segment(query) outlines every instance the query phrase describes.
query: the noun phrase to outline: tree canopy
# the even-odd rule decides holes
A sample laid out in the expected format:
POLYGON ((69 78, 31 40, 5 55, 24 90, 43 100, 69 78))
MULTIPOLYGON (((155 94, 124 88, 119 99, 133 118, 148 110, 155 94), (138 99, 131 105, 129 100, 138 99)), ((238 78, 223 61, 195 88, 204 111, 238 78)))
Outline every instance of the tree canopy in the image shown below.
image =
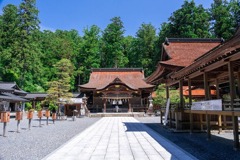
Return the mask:
POLYGON ((197 5, 193 0, 185 0, 180 8, 173 12, 166 23, 159 24, 159 28, 155 28, 151 23, 142 23, 134 36, 125 35, 125 30, 123 21, 118 16, 111 18, 106 28, 102 30, 96 25, 89 26, 83 30, 82 36, 75 30, 60 30, 52 31, 46 30, 42 31, 39 26, 40 22, 38 15, 39 11, 36 7, 36 0, 22 0, 22 3, 18 6, 10 4, 4 7, 3 12, 0 16, 0 81, 14 81, 22 88, 27 91, 32 92, 47 91, 49 88, 48 82, 56 82, 58 69, 63 63, 62 59, 68 59, 73 66, 71 72, 70 80, 67 81, 70 85, 68 89, 72 91, 76 91, 79 84, 87 83, 92 68, 132 67, 137 67, 145 69, 145 76, 149 76, 154 70, 161 56, 161 46, 166 37, 178 38, 221 38, 228 39, 233 35, 240 21, 240 4, 239 0, 214 0, 210 8, 205 8, 201 5, 197 5), (60 65, 57 67, 53 66, 60 65))

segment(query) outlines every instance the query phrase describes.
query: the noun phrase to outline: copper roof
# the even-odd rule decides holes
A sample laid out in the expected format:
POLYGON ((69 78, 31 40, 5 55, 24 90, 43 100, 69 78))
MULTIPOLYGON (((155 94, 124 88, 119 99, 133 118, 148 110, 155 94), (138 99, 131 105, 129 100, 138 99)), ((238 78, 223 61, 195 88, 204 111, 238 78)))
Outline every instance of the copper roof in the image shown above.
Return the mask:
POLYGON ((190 74, 197 71, 198 70, 205 68, 205 67, 222 60, 225 56, 225 58, 232 55, 232 54, 239 53, 240 49, 240 28, 239 28, 235 35, 230 39, 221 45, 218 46, 207 52, 198 58, 190 65, 182 69, 170 77, 174 78, 178 78, 189 75, 190 74))
POLYGON ((122 68, 124 69, 118 68, 105 69, 101 68, 103 69, 92 69, 92 73, 91 73, 89 81, 87 84, 81 85, 80 86, 81 89, 93 89, 100 90, 105 88, 109 85, 115 83, 115 81, 119 81, 127 86, 132 89, 135 90, 146 88, 152 88, 155 86, 147 84, 144 80, 144 73, 142 69, 138 69, 134 68, 133 69, 127 68, 122 68))
POLYGON ((211 39, 191 38, 167 38, 165 42, 165 43, 162 44, 163 48, 162 56, 158 66, 156 70, 153 74, 146 78, 146 82, 153 84, 154 83, 158 81, 165 76, 172 70, 179 70, 184 67, 191 65, 195 60, 197 58, 201 56, 205 53, 219 45, 222 41, 222 39, 211 39))
POLYGON ((219 45, 221 41, 220 42, 220 38, 218 41, 210 41, 213 39, 209 39, 209 41, 202 41, 202 39, 199 39, 199 42, 194 39, 196 41, 191 41, 191 39, 190 38, 188 42, 185 38, 184 40, 186 41, 179 41, 171 42, 171 40, 169 44, 164 43, 163 46, 164 49, 167 54, 170 58, 169 60, 165 61, 161 61, 160 63, 177 66, 180 66, 185 67, 193 63, 195 59, 201 56, 213 48, 219 45))

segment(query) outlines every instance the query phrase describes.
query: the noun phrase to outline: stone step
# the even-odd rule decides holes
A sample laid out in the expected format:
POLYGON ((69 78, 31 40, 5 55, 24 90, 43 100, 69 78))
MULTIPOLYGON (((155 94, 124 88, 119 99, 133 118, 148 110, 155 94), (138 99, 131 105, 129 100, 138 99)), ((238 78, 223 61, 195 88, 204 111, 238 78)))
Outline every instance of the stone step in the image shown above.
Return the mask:
POLYGON ((144 116, 144 112, 133 112, 129 113, 90 113, 89 117, 142 117, 144 116))

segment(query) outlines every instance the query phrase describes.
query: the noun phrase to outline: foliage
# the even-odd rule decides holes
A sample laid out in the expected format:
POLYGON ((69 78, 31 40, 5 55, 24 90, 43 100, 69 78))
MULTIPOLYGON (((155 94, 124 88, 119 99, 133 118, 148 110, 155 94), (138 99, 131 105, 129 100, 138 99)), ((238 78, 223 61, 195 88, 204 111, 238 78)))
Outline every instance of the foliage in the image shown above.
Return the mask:
MULTIPOLYGON (((156 99, 155 97, 153 103, 161 106, 164 107, 166 106, 167 99, 166 96, 166 89, 164 84, 160 84, 157 89, 156 92, 156 99)), ((169 91, 170 97, 169 95, 170 99, 170 103, 173 104, 178 104, 180 102, 180 98, 179 91, 173 88, 172 87, 169 91)))
POLYGON ((161 46, 166 37, 197 38, 222 37, 226 39, 230 38, 234 33, 240 18, 240 4, 239 0, 214 0, 210 8, 206 9, 201 5, 196 5, 193 0, 189 1, 185 0, 180 8, 173 12, 168 21, 161 24, 158 33, 154 27, 150 24, 143 23, 136 32, 136 36, 124 36, 125 29, 123 23, 120 17, 113 17, 105 29, 102 32, 99 27, 94 25, 84 29, 81 37, 77 30, 61 30, 51 31, 47 30, 41 31, 39 27, 40 22, 38 18, 39 11, 36 7, 36 0, 22 0, 19 6, 12 5, 8 5, 3 8, 3 12, 0 16, 0 81, 14 81, 23 89, 30 92, 43 92, 51 88, 56 88, 59 84, 59 70, 53 66, 63 59, 68 59, 72 65, 71 72, 67 81, 69 90, 76 91, 79 84, 87 83, 92 68, 133 67, 144 68, 146 77, 154 71, 161 56, 162 50, 161 46))
POLYGON ((37 111, 41 111, 42 109, 41 103, 37 103, 36 105, 36 109, 37 111))
POLYGON ((240 4, 239 0, 232 0, 229 2, 226 0, 214 0, 213 4, 212 4, 210 9, 211 15, 212 25, 211 32, 217 37, 227 39, 231 37, 234 33, 238 24, 240 9, 240 4))
MULTIPOLYGON (((88 81, 88 77, 90 76, 91 68, 99 68, 100 66, 101 61, 100 60, 100 28, 95 25, 94 25, 89 28, 91 29, 84 29, 84 36, 82 37, 82 41, 81 46, 80 53, 77 58, 78 58, 78 70, 76 71, 77 75, 79 78, 80 80, 80 75, 83 74, 83 78, 82 79, 83 83, 87 83, 88 81)), ((80 84, 80 82, 77 83, 80 84)))
POLYGON ((71 92, 70 91, 70 84, 72 75, 74 68, 74 67, 68 59, 62 59, 54 65, 56 71, 55 74, 55 79, 48 83, 49 84, 49 88, 47 92, 48 94, 48 95, 45 100, 46 103, 51 104, 55 104, 60 105, 58 104, 63 103, 70 100, 71 97, 73 96, 71 92))
POLYGON ((120 18, 121 17, 115 17, 111 19, 111 22, 103 32, 102 38, 101 57, 101 61, 102 67, 110 68, 115 67, 113 68, 123 67, 128 63, 128 59, 127 58, 123 53, 123 38, 124 40, 123 33, 124 35, 123 23, 120 18))
POLYGON ((49 106, 48 110, 49 110, 54 113, 56 113, 57 109, 58 111, 58 106, 56 104, 52 103, 50 103, 49 106))
POLYGON ((156 56, 155 53, 155 49, 156 33, 156 29, 150 24, 142 24, 138 31, 137 32, 135 42, 133 47, 134 51, 134 55, 136 63, 137 63, 137 67, 141 67, 144 68, 145 74, 145 75, 149 76, 155 69, 155 64, 158 62, 154 61, 156 56))
POLYGON ((180 9, 176 10, 169 19, 170 23, 170 36, 175 37, 194 38, 205 38, 210 37, 210 35, 208 31, 209 25, 210 27, 209 19, 210 17, 208 13, 203 7, 202 5, 196 6, 195 2, 193 0, 189 2, 185 0, 183 5, 182 5, 180 9))
POLYGON ((32 104, 30 102, 26 102, 25 105, 25 110, 28 111, 32 110, 33 108, 32 109, 32 104))

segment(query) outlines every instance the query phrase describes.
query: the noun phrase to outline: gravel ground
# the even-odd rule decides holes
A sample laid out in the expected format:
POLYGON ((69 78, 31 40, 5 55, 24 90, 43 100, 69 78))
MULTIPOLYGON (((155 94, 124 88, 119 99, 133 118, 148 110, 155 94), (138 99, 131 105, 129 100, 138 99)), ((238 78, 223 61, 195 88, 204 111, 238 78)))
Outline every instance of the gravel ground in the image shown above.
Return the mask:
POLYGON ((35 114, 33 121, 32 122, 31 129, 32 130, 28 130, 28 121, 25 116, 20 124, 20 129, 21 127, 20 133, 16 133, 17 127, 17 122, 13 117, 7 125, 6 137, 2 137, 3 131, 3 123, 0 123, 0 160, 36 160, 41 159, 65 143, 73 137, 100 119, 101 118, 90 118, 86 117, 82 118, 77 118, 75 122, 70 118, 64 121, 56 121, 54 125, 50 119, 48 127, 46 124, 46 118, 42 119, 42 127, 39 127, 39 122, 35 114))
POLYGON ((207 140, 207 136, 206 133, 197 133, 189 134, 188 132, 178 133, 171 131, 165 127, 161 125, 160 124, 160 117, 140 117, 135 119, 145 124, 149 127, 151 128, 161 135, 174 143, 183 149, 197 158, 201 160, 240 160, 240 153, 239 149, 238 151, 233 150, 233 134, 232 132, 217 134, 217 132, 216 131, 212 131, 212 137, 210 141, 207 140))

